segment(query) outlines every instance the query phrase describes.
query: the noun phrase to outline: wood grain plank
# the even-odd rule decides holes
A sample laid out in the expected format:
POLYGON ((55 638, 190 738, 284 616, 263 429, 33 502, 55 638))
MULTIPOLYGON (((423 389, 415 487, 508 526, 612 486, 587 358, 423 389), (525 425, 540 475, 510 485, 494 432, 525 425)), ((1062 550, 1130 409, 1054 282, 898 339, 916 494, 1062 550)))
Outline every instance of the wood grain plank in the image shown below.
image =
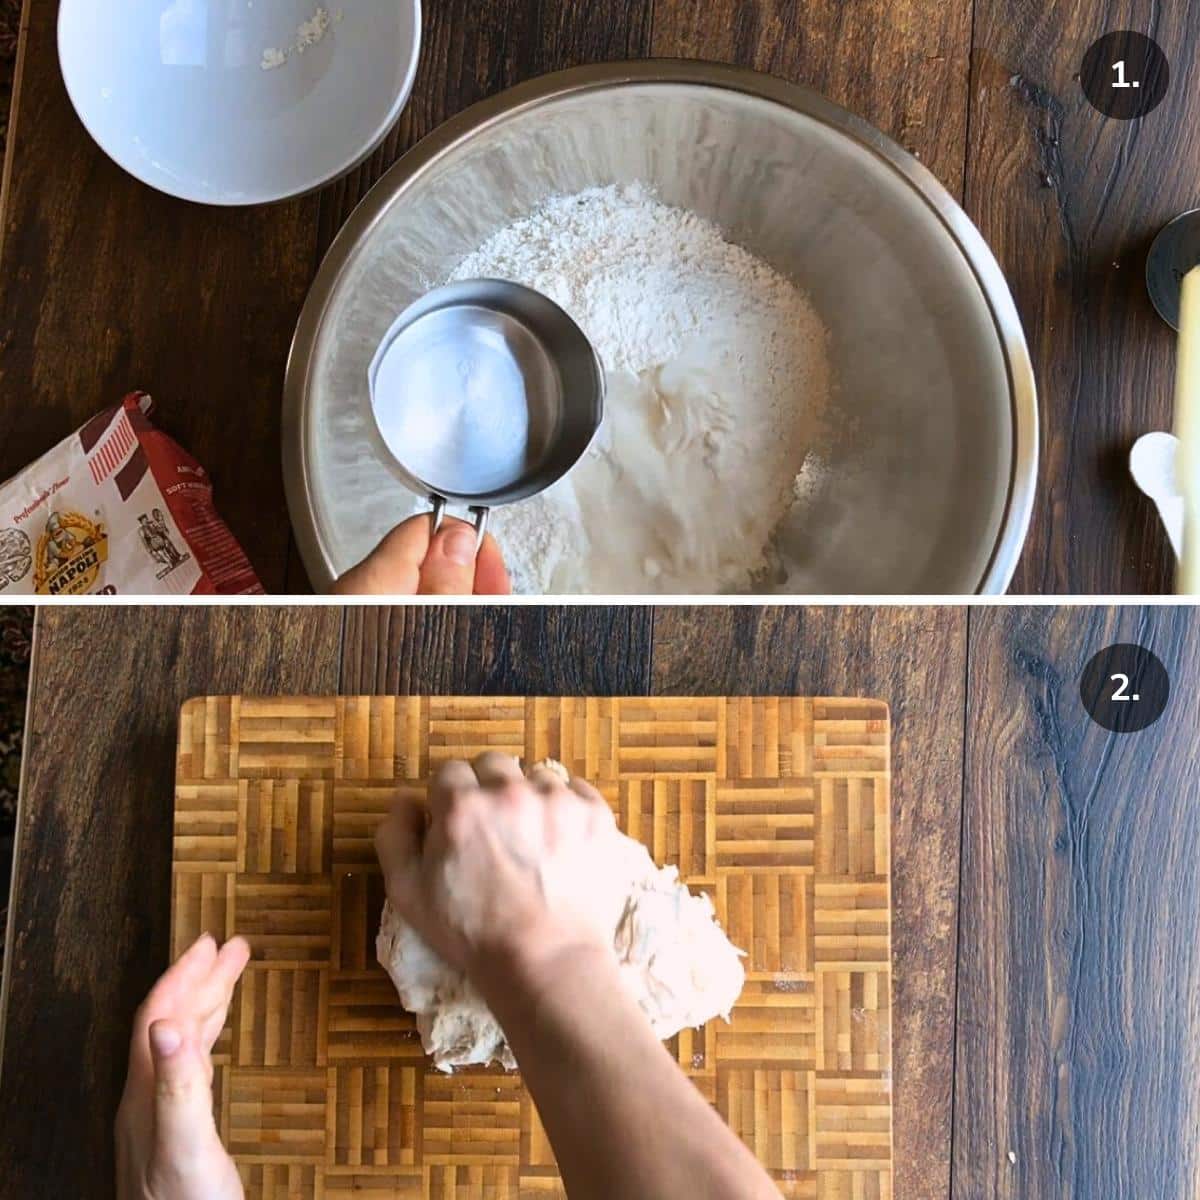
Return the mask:
POLYGON ((1200 4, 1193 0, 1155 6, 1082 0, 1047 5, 1035 0, 977 0, 971 96, 971 133, 965 206, 992 247, 1012 286, 1030 344, 1040 392, 1043 460, 1033 528, 1011 590, 1020 593, 1140 593, 1172 590, 1173 558, 1153 506, 1135 487, 1126 468, 1129 446, 1143 432, 1171 428, 1173 336, 1152 311, 1144 284, 1144 257, 1155 232, 1175 214, 1196 205, 1195 181, 1200 171, 1200 135, 1191 106, 1200 77, 1200 4), (1148 30, 1169 58, 1172 82, 1166 100, 1151 114, 1136 123, 1104 119, 1084 98, 1077 77, 1087 47, 1106 31, 1122 29, 1148 30))
POLYGON ((873 123, 919 157, 957 198, 961 196, 967 144, 967 86, 971 45, 971 0, 950 0, 932 5, 925 0, 858 0, 854 3, 797 4, 794 0, 761 0, 757 4, 731 0, 654 0, 652 51, 655 56, 711 59, 751 67, 812 87, 873 123))
POLYGON ((0 48, 0 256, 3 252, 3 241, 6 222, 4 218, 6 197, 8 193, 12 158, 8 153, 9 136, 14 124, 27 43, 30 0, 9 0, 5 32, 9 39, 0 48))
POLYGON ((316 197, 269 207, 225 210, 184 203, 159 194, 121 171, 90 139, 71 106, 59 71, 55 36, 57 3, 30 4, 18 112, 10 140, 10 185, 5 199, 0 289, 0 479, 7 479, 130 390, 144 389, 157 397, 156 422, 204 464, 213 477, 218 508, 242 544, 269 591, 284 587, 288 531, 279 453, 282 380, 291 334, 314 269, 318 204, 316 197))
POLYGON ((964 609, 934 608, 660 608, 655 611, 653 693, 871 695, 890 702, 893 725, 894 978, 896 1195, 917 1200, 945 1200, 949 1183, 956 935, 962 793, 961 769, 965 702, 966 613, 964 609))
POLYGON ((358 607, 348 608, 340 689, 343 694, 386 694, 457 693, 497 694, 642 695, 649 689, 652 610, 645 607, 551 606, 405 606, 392 608, 358 607))
POLYGON ((1200 730, 1194 714, 1200 680, 1200 622, 1194 609, 1144 608, 972 610, 969 651, 972 686, 968 709, 955 1119, 954 1196, 1024 1200, 1092 1196, 1124 1200, 1193 1200, 1200 1184, 1200 1007, 1200 858, 1200 730), (1116 642, 1135 642, 1154 650, 1172 677, 1172 701, 1160 721, 1138 734, 1112 735, 1090 721, 1079 700, 1079 678, 1091 655, 1116 642))
POLYGON ((111 1122, 123 1083, 132 1014, 167 961, 176 729, 181 701, 196 694, 331 692, 336 688, 341 616, 337 609, 99 608, 41 609, 33 674, 9 953, 0 1114, 0 1176, 14 1195, 109 1196, 113 1177, 111 1122), (64 1102, 62 1080, 71 1080, 70 1099, 64 1102))

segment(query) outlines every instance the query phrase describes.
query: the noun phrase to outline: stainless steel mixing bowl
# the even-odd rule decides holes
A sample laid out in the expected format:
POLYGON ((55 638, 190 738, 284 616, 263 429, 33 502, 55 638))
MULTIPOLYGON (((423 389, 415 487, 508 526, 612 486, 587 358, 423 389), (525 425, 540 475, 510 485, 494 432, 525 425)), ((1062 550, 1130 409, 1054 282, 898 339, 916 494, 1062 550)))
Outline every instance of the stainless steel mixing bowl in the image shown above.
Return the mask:
MULTIPOLYGON (((323 587, 364 556, 397 520, 395 468, 373 425, 365 384, 368 363, 396 313, 450 275, 459 262, 497 230, 554 196, 614 182, 646 182, 666 202, 694 210, 793 279, 807 292, 829 329, 834 390, 819 451, 824 469, 778 537, 792 591, 832 594, 1003 592, 1012 576, 1029 521, 1037 467, 1037 410, 1033 377, 1018 317, 1001 272, 974 225, 928 171, 876 129, 808 90, 747 70, 697 62, 651 61, 580 68, 543 77, 478 104, 440 127, 394 166, 354 213, 323 263, 298 326, 286 383, 284 463, 290 510, 302 556, 315 586, 323 587)), ((795 447, 798 473, 810 447, 795 447)))

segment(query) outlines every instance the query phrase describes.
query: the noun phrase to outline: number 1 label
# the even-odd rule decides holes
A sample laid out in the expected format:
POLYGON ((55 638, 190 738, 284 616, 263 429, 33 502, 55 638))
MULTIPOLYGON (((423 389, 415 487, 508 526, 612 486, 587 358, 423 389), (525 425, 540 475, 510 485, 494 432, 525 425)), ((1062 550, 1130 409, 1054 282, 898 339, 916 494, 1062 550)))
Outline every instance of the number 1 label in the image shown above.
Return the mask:
POLYGON ((1111 69, 1116 73, 1117 79, 1112 85, 1113 88, 1123 89, 1140 87, 1140 81, 1127 82, 1125 79, 1125 60, 1120 60, 1113 64, 1111 69))

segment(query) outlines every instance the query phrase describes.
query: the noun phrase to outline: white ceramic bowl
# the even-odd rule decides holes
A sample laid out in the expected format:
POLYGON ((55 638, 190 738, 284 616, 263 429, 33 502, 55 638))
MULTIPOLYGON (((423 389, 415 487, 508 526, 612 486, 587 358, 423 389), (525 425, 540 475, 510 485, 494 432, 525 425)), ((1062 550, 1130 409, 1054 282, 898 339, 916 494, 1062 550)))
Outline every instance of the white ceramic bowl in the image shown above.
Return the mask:
POLYGON ((276 201, 308 192, 351 170, 376 148, 400 115, 413 85, 420 45, 420 0, 264 0, 61 0, 58 34, 61 66, 70 97, 87 130, 110 157, 135 177, 170 195, 213 205, 242 205, 276 201), (325 36, 300 52, 298 33, 320 6, 330 18, 325 36), (290 50, 286 62, 275 69, 262 68, 268 50, 290 50))

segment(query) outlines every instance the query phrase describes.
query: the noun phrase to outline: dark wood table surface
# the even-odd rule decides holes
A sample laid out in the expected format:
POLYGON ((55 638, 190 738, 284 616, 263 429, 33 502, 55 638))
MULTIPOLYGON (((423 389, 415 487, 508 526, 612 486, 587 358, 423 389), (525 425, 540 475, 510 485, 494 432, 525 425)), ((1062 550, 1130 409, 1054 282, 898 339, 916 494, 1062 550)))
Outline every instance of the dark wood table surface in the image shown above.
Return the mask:
POLYGON ((110 1196, 110 1124, 122 1083, 132 1012, 167 960, 174 753, 178 704, 202 693, 857 694, 887 699, 894 719, 896 1197, 983 1200, 1192 1200, 1200 1166, 1200 1012, 1194 999, 1200 984, 1200 734, 1193 700, 1200 685, 1200 617, 1188 609, 532 608, 41 609, 35 649, 0 1067, 0 1191, 17 1196, 110 1196), (1160 722, 1138 735, 1108 736, 1081 711, 1077 678, 1093 652, 1119 640, 1149 645, 1170 668, 1176 697, 1160 722))
POLYGON ((272 592, 308 587, 290 537, 280 466, 280 396, 290 336, 321 256, 356 202, 400 154, 441 122, 478 99, 552 69, 596 61, 657 56, 703 57, 746 65, 813 86, 873 122, 922 158, 980 226, 1011 282, 1026 328, 1041 394, 1043 467, 1033 527, 1012 590, 1034 594, 1169 592, 1174 564, 1153 508, 1132 485, 1124 463, 1130 445, 1142 432, 1170 428, 1173 337, 1149 308, 1141 273, 1148 241, 1171 216, 1200 202, 1200 129, 1188 104, 1200 80, 1200 0, 1143 5, 1087 0, 542 0, 426 0, 424 45, 415 90, 399 125, 365 166, 318 195, 275 206, 223 212, 159 196, 120 171, 89 139, 68 102, 55 55, 55 0, 29 0, 0 234, 0 479, 8 477, 132 388, 157 396, 160 423, 209 468, 217 487, 218 505, 272 592), (1085 102, 1076 78, 1086 47, 1103 32, 1128 27, 1149 31, 1169 55, 1173 84, 1163 105, 1139 122, 1105 120, 1085 102))

